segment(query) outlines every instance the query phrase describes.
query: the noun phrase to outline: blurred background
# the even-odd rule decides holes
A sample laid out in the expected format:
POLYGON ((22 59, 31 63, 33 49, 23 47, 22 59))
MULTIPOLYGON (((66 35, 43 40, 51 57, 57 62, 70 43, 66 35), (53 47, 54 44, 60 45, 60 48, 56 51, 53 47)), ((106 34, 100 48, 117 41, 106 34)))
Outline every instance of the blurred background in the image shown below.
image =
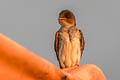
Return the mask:
POLYGON ((52 63, 57 66, 59 66, 57 61, 55 52, 54 51, 54 44, 55 34, 56 32, 60 27, 57 20, 60 12, 65 9, 69 9, 70 10, 75 14, 78 28, 81 29, 84 34, 85 40, 85 47, 82 59, 81 60, 81 65, 86 64, 94 64, 98 66, 102 69, 105 74, 107 78, 107 80, 119 80, 120 62, 120 53, 119 55, 120 49, 120 36, 119 38, 120 32, 120 4, 119 6, 120 1, 118 0, 58 0, 60 1, 54 0, 0 0, 0 33, 2 33, 30 50, 34 52, 38 55, 46 59, 52 63))

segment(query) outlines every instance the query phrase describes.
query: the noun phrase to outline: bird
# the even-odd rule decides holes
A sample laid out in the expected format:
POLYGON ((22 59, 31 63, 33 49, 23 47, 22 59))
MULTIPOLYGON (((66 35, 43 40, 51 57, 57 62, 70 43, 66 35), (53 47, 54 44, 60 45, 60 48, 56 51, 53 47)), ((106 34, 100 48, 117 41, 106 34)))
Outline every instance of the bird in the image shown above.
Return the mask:
POLYGON ((83 32, 76 27, 76 20, 74 14, 69 10, 62 10, 59 14, 58 21, 61 26, 59 30, 55 33, 54 48, 54 49, 56 53, 57 59, 59 63, 61 69, 66 68, 74 67, 75 66, 79 66, 80 60, 82 56, 84 48, 85 43, 84 39, 83 32))

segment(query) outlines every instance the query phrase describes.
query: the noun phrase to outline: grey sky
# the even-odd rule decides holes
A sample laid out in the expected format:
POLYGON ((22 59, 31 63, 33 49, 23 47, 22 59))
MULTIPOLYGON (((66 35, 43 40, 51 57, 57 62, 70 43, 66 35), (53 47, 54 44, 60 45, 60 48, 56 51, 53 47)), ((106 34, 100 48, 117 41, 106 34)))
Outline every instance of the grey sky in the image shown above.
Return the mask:
POLYGON ((81 61, 81 65, 86 64, 95 64, 101 68, 105 74, 107 78, 107 80, 116 80, 120 79, 119 77, 120 59, 119 60, 120 54, 119 55, 120 49, 120 36, 119 38, 120 30, 120 4, 119 6, 120 1, 116 0, 64 0, 0 0, 0 32, 6 35, 30 50, 34 52, 38 55, 48 60, 52 63, 58 66, 58 62, 55 56, 54 47, 54 43, 55 33, 60 27, 57 20, 59 12, 64 9, 68 9, 72 11, 75 14, 78 28, 82 30, 84 34, 86 45, 85 43, 85 48, 83 56, 81 61))

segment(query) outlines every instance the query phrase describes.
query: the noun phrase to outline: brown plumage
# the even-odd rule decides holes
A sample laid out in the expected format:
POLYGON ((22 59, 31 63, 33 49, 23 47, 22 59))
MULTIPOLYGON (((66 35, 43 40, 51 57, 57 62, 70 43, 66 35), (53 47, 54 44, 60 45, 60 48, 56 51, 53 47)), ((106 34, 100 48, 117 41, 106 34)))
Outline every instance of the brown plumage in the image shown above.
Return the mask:
POLYGON ((63 10, 59 15, 58 21, 59 19, 59 25, 60 23, 61 27, 56 33, 55 37, 55 41, 54 45, 57 58, 59 62, 60 68, 67 68, 72 67, 78 65, 79 65, 80 59, 82 55, 84 48, 84 39, 82 31, 77 29, 76 24, 75 17, 73 13, 71 11, 67 10, 63 10))

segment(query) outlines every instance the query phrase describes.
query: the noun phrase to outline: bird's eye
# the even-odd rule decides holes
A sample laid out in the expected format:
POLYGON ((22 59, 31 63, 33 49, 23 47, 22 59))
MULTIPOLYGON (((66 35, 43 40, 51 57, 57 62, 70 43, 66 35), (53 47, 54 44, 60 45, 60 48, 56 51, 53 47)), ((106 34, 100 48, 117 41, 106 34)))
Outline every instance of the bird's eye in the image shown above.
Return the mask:
POLYGON ((69 19, 70 17, 70 15, 66 15, 65 17, 69 19))

